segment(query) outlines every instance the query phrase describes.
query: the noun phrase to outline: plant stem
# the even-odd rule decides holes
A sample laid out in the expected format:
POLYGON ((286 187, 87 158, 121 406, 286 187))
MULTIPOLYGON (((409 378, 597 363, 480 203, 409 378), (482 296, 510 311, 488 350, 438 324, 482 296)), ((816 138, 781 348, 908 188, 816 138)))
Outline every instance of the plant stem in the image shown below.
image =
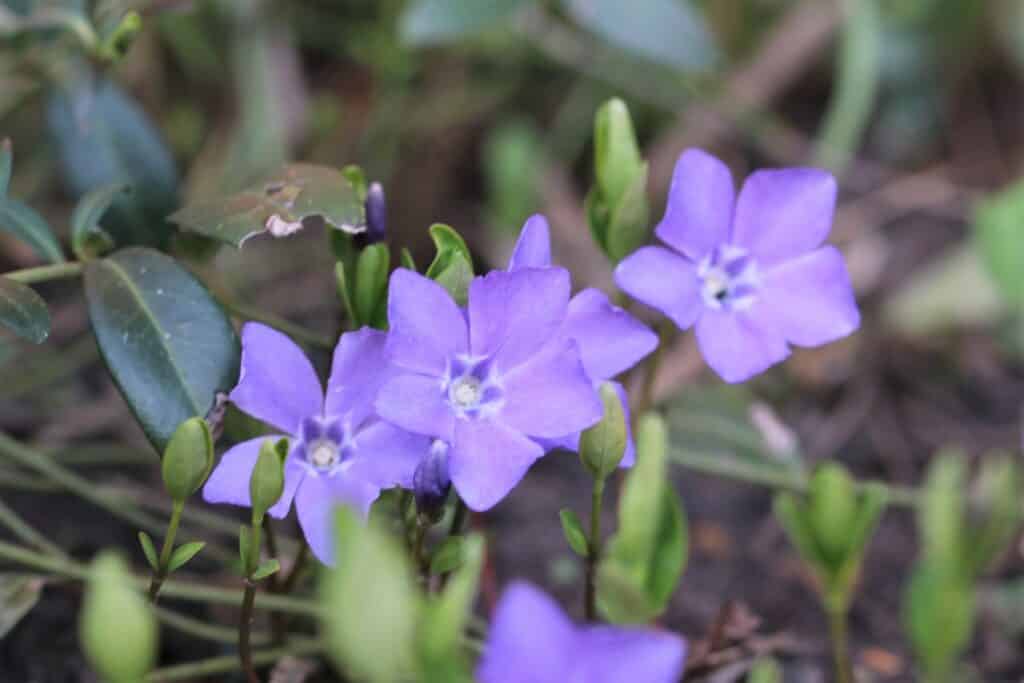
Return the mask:
POLYGON ((156 604, 161 586, 167 575, 170 561, 184 506, 184 501, 174 500, 170 519, 159 559, 158 569, 154 573, 149 587, 148 596, 151 603, 156 604))
POLYGON ((331 349, 336 345, 333 337, 315 332, 281 317, 219 295, 217 298, 220 304, 234 317, 261 322, 282 332, 298 341, 320 348, 331 349))
MULTIPOLYGON (((233 645, 237 642, 237 629, 233 627, 221 626, 188 616, 169 609, 157 606, 154 611, 158 619, 164 624, 182 633, 204 640, 233 645)), ((256 645, 265 645, 270 643, 270 636, 265 633, 257 633, 252 635, 252 642, 256 645)))
POLYGON ((247 577, 241 609, 238 640, 239 650, 239 659, 242 670, 246 673, 249 683, 259 683, 259 678, 254 668, 251 646, 251 630, 255 601, 255 583, 247 577))
POLYGON ((595 621, 597 617, 596 600, 597 595, 596 586, 596 575, 602 549, 601 528, 601 513, 605 483, 604 478, 595 478, 592 493, 590 524, 590 532, 588 542, 588 554, 586 559, 585 594, 585 619, 589 622, 595 621))
POLYGON ((73 261, 69 262, 40 266, 17 270, 2 274, 2 276, 25 284, 29 284, 64 278, 76 277, 81 274, 83 266, 82 262, 73 261))
MULTIPOLYGON (((162 683, 181 680, 191 680, 239 670, 239 659, 232 655, 227 655, 200 660, 153 671, 146 677, 146 683, 162 683)), ((324 647, 320 641, 308 639, 294 641, 287 646, 252 653, 252 661, 254 665, 270 664, 286 656, 295 656, 315 654, 323 651, 324 647)))
POLYGON ((826 599, 826 610, 828 615, 830 636, 832 647, 836 679, 837 683, 854 683, 852 668, 849 652, 847 620, 847 611, 844 603, 826 599))

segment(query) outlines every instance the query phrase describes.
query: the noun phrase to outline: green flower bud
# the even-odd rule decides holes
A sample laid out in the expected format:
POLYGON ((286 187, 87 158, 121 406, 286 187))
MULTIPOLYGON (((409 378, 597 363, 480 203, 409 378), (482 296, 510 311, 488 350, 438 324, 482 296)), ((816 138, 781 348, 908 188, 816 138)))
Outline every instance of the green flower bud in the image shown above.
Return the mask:
POLYGON ((101 679, 110 683, 139 683, 151 669, 157 652, 158 631, 154 616, 142 596, 132 588, 130 574, 120 558, 112 553, 104 553, 94 561, 88 582, 80 618, 80 637, 83 649, 91 665, 101 679))
POLYGON ((164 452, 162 462, 162 476, 166 490, 174 501, 183 501, 193 494, 204 484, 212 469, 214 458, 213 442, 209 426, 203 418, 193 417, 181 423, 173 435, 164 452))
POLYGON ((853 481, 844 467, 835 463, 826 463, 817 468, 810 481, 806 513, 818 545, 824 555, 823 559, 835 566, 844 561, 851 533, 855 524, 858 511, 858 497, 853 481))
POLYGON ((284 488, 284 471, 283 464, 288 451, 289 444, 287 439, 283 438, 276 441, 269 439, 265 440, 261 447, 258 458, 250 479, 250 496, 254 519, 262 520, 267 510, 275 504, 281 496, 284 488))
POLYGON ((595 161, 597 182, 603 197, 609 206, 615 206, 631 184, 643 165, 632 121, 626 104, 620 98, 613 98, 599 108, 595 118, 595 161))
POLYGON ((595 478, 604 479, 616 470, 625 452, 628 435, 623 405, 618 392, 613 384, 606 382, 600 386, 600 395, 604 408, 601 420, 581 434, 579 449, 580 458, 584 465, 595 478))

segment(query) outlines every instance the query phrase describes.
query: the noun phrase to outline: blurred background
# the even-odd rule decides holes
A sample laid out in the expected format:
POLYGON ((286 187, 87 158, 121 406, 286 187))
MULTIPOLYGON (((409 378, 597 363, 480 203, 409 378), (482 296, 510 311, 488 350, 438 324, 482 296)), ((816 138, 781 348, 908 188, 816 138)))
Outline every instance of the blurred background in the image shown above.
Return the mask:
MULTIPOLYGON (((555 258, 574 272, 574 286, 611 287, 611 266, 590 238, 582 200, 592 183, 593 112, 612 95, 628 103, 650 168, 651 217, 660 218, 672 166, 682 149, 700 146, 727 160, 738 180, 759 166, 818 165, 834 171, 842 188, 832 239, 845 253, 865 316, 860 333, 825 349, 801 352, 748 387, 727 387, 705 370, 689 334, 672 341, 657 392, 672 423, 675 451, 692 466, 675 470, 691 525, 691 562, 665 623, 697 642, 716 629, 739 651, 780 655, 793 682, 828 680, 823 620, 805 575, 770 513, 770 491, 708 476, 721 462, 772 474, 837 457, 858 474, 914 487, 936 449, 956 444, 978 459, 994 449, 1020 449, 1024 378, 1024 4, 1018 0, 302 0, 6 0, 0 3, 0 135, 13 141, 15 164, 11 195, 37 208, 60 233, 79 195, 114 180, 130 179, 139 190, 120 201, 103 225, 120 244, 153 244, 181 255, 214 290, 326 333, 336 328, 342 314, 322 230, 311 228, 288 240, 253 239, 241 250, 218 250, 176 233, 165 217, 185 202, 230 194, 289 159, 341 167, 355 162, 386 189, 391 240, 429 261, 428 225, 444 221, 462 232, 482 267, 503 263, 525 217, 543 211, 552 222, 555 258), (139 12, 141 30, 124 19, 128 10, 139 12)), ((40 347, 0 338, 0 429, 47 450, 110 488, 159 506, 157 462, 99 360, 77 284, 71 281, 40 286, 54 316, 51 339, 40 347)), ((485 601, 512 577, 540 581, 567 602, 575 598, 581 568, 561 537, 556 513, 568 503, 584 510, 586 476, 573 458, 546 458, 485 522, 494 544, 485 601)), ((913 680, 901 619, 901 586, 915 553, 913 516, 900 510, 888 515, 872 547, 852 620, 855 660, 871 681, 913 680)), ((79 598, 70 590, 52 592, 0 642, 0 679, 12 681, 83 681, 70 607, 79 598)), ((1024 674, 1024 585, 1020 552, 1014 552, 987 582, 971 660, 979 681, 1012 681, 1024 674)), ((0 493, 65 547, 81 553, 119 542, 136 553, 134 530, 16 470, 2 469, 0 493)), ((0 272, 37 264, 36 254, 0 227, 0 272)), ((164 656, 170 663, 204 654, 171 638, 164 656)), ((708 681, 738 680, 726 656, 708 681)))

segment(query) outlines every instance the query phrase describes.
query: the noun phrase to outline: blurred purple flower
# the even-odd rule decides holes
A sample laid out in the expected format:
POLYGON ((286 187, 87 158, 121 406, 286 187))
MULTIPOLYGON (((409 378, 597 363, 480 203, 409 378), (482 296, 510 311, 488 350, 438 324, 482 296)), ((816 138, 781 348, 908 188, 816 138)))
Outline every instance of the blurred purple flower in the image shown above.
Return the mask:
MULTIPOLYGON (((593 287, 581 291, 569 301, 567 316, 559 334, 577 343, 585 370, 595 386, 628 370, 654 350, 658 343, 658 336, 647 327, 623 309, 612 304, 603 292, 593 287)), ((508 271, 514 271, 523 268, 551 268, 550 230, 546 218, 538 214, 529 218, 524 225, 509 262, 508 271)), ((613 382, 625 410, 628 436, 627 448, 620 466, 629 468, 635 461, 635 449, 630 428, 628 398, 622 384, 613 382)), ((577 452, 580 434, 577 432, 557 440, 538 440, 548 449, 558 447, 577 452)))
POLYGON ((607 626, 575 626, 552 599, 536 588, 524 582, 515 582, 506 589, 497 607, 482 658, 476 672, 478 683, 585 683, 674 683, 682 677, 686 648, 685 641, 671 633, 647 628, 622 628, 607 626))
MULTIPOLYGON (((293 440, 285 465, 285 487, 281 498, 268 512, 276 518, 286 517, 294 500, 300 526, 314 554, 324 563, 333 563, 332 507, 338 503, 349 505, 365 515, 382 488, 397 485, 412 487, 411 471, 429 449, 429 439, 408 433, 375 417, 372 402, 381 384, 391 376, 384 355, 385 333, 367 328, 343 335, 335 349, 326 397, 311 362, 288 337, 262 324, 248 323, 243 327, 241 374, 229 398, 239 409, 275 427, 293 440)), ((205 501, 249 506, 249 480, 265 436, 243 442, 226 451, 202 491, 205 501)))
POLYGON ((383 385, 375 403, 378 414, 399 427, 449 443, 448 472, 452 483, 470 509, 485 510, 497 503, 514 487, 545 450, 533 439, 562 437, 592 425, 601 417, 602 405, 585 371, 575 342, 557 335, 565 320, 569 296, 569 275, 564 269, 523 269, 512 273, 495 271, 470 283, 467 309, 462 311, 442 286, 410 270, 398 269, 391 276, 389 289, 387 354, 399 374, 383 385))
POLYGON ((719 160, 695 148, 682 153, 675 168, 664 218, 656 229, 657 236, 671 248, 643 247, 622 261, 614 272, 617 284, 632 297, 663 312, 683 330, 695 325, 698 345, 707 363, 727 382, 742 382, 788 357, 791 346, 815 347, 849 335, 859 326, 860 318, 849 277, 839 250, 822 245, 831 227, 836 197, 836 181, 825 171, 807 168, 757 171, 747 179, 737 199, 730 170, 719 160))

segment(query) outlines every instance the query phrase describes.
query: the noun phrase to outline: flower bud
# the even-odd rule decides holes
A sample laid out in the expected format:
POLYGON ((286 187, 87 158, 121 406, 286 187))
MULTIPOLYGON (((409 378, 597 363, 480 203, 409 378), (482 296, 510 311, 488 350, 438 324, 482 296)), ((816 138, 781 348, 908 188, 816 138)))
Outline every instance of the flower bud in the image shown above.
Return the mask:
POLYGON ((844 467, 835 463, 824 463, 814 472, 809 485, 807 512, 808 520, 814 532, 817 543, 830 563, 840 563, 844 561, 851 532, 855 523, 858 510, 858 497, 853 481, 844 467))
POLYGON ((262 519, 268 509, 272 507, 282 495, 284 484, 284 460, 287 455, 289 444, 287 439, 283 438, 276 441, 269 439, 265 440, 262 445, 250 479, 250 497, 254 519, 262 519))
POLYGON ((382 185, 378 182, 374 182, 369 185, 364 205, 367 229, 366 238, 370 244, 386 240, 387 235, 387 216, 385 196, 382 185))
POLYGON ((193 417, 181 423, 173 435, 164 452, 162 462, 162 476, 166 490, 173 500, 180 502, 192 495, 204 484, 209 475, 213 465, 214 456, 212 438, 208 425, 203 418, 193 417))
POLYGON ((596 177, 600 192, 608 205, 614 207, 631 184, 643 165, 631 118, 626 104, 620 98, 613 98, 600 107, 595 116, 595 155, 596 177))
POLYGON ((443 510, 451 485, 448 466, 448 457, 449 445, 441 440, 436 440, 432 443, 428 455, 417 467, 413 476, 413 488, 416 501, 418 516, 432 523, 439 521, 443 514, 443 510))
POLYGON ((605 479, 617 468, 625 453, 627 441, 627 429, 624 409, 618 393, 613 384, 606 382, 601 385, 599 392, 604 408, 601 420, 581 434, 579 448, 580 459, 595 478, 605 479))
POLYGON ((132 588, 130 575, 121 559, 114 554, 104 553, 94 561, 88 581, 80 618, 80 637, 83 649, 91 665, 101 679, 110 683, 137 683, 143 680, 156 659, 158 631, 153 614, 141 595, 132 588))

